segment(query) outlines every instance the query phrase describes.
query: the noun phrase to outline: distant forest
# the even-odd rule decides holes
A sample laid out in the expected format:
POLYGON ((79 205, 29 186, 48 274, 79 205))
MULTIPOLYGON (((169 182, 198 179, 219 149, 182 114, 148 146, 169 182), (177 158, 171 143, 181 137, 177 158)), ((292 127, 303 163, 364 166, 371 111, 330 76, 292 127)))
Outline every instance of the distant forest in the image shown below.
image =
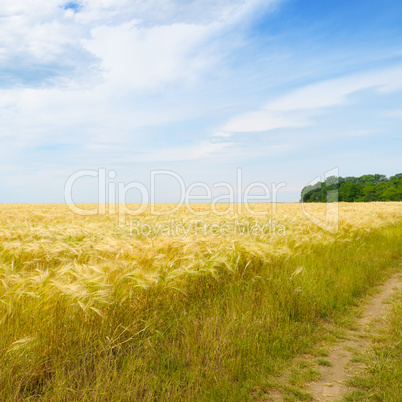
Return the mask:
POLYGON ((387 201, 402 201, 402 172, 388 178, 384 175, 378 174, 370 175, 364 175, 360 177, 344 177, 346 178, 332 176, 327 178, 324 182, 317 182, 316 184, 304 187, 301 194, 301 201, 306 202, 337 202, 335 201, 354 202, 387 201))

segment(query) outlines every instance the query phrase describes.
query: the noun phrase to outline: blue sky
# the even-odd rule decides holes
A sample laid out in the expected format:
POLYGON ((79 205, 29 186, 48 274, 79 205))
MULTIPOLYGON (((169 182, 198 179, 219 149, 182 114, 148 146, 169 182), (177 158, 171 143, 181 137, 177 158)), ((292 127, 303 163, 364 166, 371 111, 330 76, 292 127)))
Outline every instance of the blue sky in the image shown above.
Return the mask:
MULTIPOLYGON (((324 1, 320 0, 209 0, 197 1, 171 0, 86 0, 69 2, 56 0, 17 1, 1 0, 0 9, 0 202, 63 202, 65 181, 77 170, 105 168, 117 172, 116 181, 149 183, 151 170, 172 170, 181 175, 187 184, 201 181, 210 185, 223 181, 235 184, 237 167, 243 170, 244 186, 256 180, 267 184, 287 182, 279 196, 279 201, 298 201, 301 189, 315 178, 337 167, 341 176, 357 176, 369 173, 395 174, 401 172, 402 74, 402 2, 387 0, 324 1)), ((74 199, 78 201, 97 201, 96 182, 88 180, 75 187, 74 199)), ((160 184, 159 201, 174 201, 177 195, 175 187, 167 182, 160 184)))

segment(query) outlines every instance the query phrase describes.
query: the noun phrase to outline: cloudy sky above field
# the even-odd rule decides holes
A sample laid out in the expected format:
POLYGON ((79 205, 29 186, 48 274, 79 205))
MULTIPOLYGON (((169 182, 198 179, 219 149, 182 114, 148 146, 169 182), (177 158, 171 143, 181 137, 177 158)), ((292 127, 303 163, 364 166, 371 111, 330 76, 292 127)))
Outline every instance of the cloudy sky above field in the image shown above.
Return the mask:
MULTIPOLYGON (((76 170, 105 168, 118 174, 112 181, 149 183, 151 170, 172 170, 182 176, 187 185, 200 180, 209 184, 226 181, 236 186, 237 167, 243 169, 243 187, 255 180, 268 184, 286 182, 280 193, 280 201, 298 201, 301 188, 327 171, 337 167, 341 176, 380 173, 390 175, 401 172, 402 122, 402 2, 390 0, 323 1, 319 0, 102 0, 0 0, 0 202, 64 202, 64 183, 76 170)), ((74 199, 78 201, 97 201, 96 180, 88 177, 74 187, 74 199)), ((173 201, 177 194, 175 184, 160 182, 159 201, 173 201)))

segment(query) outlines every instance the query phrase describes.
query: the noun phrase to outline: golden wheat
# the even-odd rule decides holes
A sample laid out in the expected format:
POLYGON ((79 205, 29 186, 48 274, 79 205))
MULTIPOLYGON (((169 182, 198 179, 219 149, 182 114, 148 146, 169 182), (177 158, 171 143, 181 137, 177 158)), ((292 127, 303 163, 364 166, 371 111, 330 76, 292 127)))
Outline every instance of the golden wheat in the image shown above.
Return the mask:
MULTIPOLYGON (((374 246, 377 234, 388 228, 402 227, 401 203, 340 204, 339 209, 339 227, 336 234, 323 230, 306 217, 300 204, 252 205, 253 211, 268 212, 264 217, 218 204, 220 212, 228 210, 228 214, 216 215, 209 212, 210 204, 195 204, 192 209, 206 214, 199 218, 183 207, 172 215, 154 215, 147 211, 137 216, 127 216, 122 226, 118 215, 79 216, 70 211, 66 205, 35 204, 0 205, 0 347, 1 353, 0 386, 5 389, 3 397, 16 398, 47 395, 51 398, 61 391, 65 398, 85 397, 100 398, 98 391, 90 391, 87 383, 80 385, 74 374, 83 364, 90 373, 86 381, 102 376, 103 388, 112 390, 111 372, 95 374, 105 364, 128 364, 131 369, 113 368, 121 374, 126 371, 127 382, 119 386, 123 396, 128 388, 134 372, 137 379, 131 396, 149 398, 156 395, 150 370, 152 359, 158 359, 165 338, 180 322, 183 326, 176 335, 170 334, 171 354, 184 353, 183 362, 200 360, 199 352, 214 343, 213 367, 201 359, 195 375, 177 385, 167 383, 163 398, 200 395, 198 378, 206 367, 213 373, 226 367, 237 367, 232 338, 247 336, 262 337, 268 348, 265 353, 275 356, 275 345, 291 345, 291 338, 308 328, 292 321, 299 315, 310 325, 333 309, 351 302, 352 297, 376 282, 381 268, 369 272, 355 249, 369 246, 368 238, 374 246), (331 254, 336 248, 345 249, 344 261, 361 266, 354 276, 350 272, 350 265, 336 266, 332 272, 317 258, 339 258, 331 254), (237 296, 226 296, 231 283, 237 287, 237 296), (271 332, 271 339, 259 334, 262 330, 271 332), (328 286, 334 287, 327 295, 321 295, 328 286), (255 312, 248 317, 246 306, 255 312), (261 297, 265 300, 266 307, 261 307, 261 297), (310 255, 315 257, 314 263, 309 262, 310 255), (245 300, 248 290, 253 296, 245 300), (131 355, 130 364, 123 359, 131 355), (215 336, 211 340, 208 330, 215 336)), ((309 204, 306 211, 324 221, 327 204, 309 204)), ((398 247, 387 246, 383 260, 395 258, 398 247)), ((157 205, 158 213, 172 209, 172 205, 157 205)), ((176 357, 176 363, 181 367, 182 361, 176 357)))

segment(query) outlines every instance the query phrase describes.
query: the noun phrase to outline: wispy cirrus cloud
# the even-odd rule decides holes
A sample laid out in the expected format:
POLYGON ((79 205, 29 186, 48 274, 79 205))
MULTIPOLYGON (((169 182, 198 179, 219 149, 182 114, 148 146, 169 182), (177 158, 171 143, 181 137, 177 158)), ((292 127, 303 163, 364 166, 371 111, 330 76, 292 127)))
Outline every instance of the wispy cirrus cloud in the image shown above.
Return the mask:
POLYGON ((363 71, 358 74, 349 75, 341 78, 324 81, 307 86, 290 93, 271 102, 266 105, 267 109, 282 111, 311 109, 316 110, 348 103, 350 95, 366 89, 372 89, 379 93, 387 93, 402 90, 402 66, 398 66, 390 69, 388 68, 370 72, 363 71))
POLYGON ((308 120, 304 117, 292 115, 285 115, 287 114, 264 109, 259 109, 261 110, 246 113, 235 116, 231 119, 221 128, 219 132, 228 134, 233 133, 258 132, 264 132, 280 128, 301 127, 309 124, 308 120))
POLYGON ((265 132, 281 128, 299 128, 314 125, 316 120, 315 118, 328 109, 354 103, 352 96, 362 91, 370 89, 380 95, 395 92, 402 90, 402 65, 397 67, 363 72, 339 78, 311 84, 293 91, 267 103, 258 110, 236 115, 216 131, 222 136, 229 136, 235 133, 265 132))
POLYGON ((390 110, 383 113, 383 114, 385 117, 398 118, 402 118, 402 109, 398 109, 394 110, 390 110))

